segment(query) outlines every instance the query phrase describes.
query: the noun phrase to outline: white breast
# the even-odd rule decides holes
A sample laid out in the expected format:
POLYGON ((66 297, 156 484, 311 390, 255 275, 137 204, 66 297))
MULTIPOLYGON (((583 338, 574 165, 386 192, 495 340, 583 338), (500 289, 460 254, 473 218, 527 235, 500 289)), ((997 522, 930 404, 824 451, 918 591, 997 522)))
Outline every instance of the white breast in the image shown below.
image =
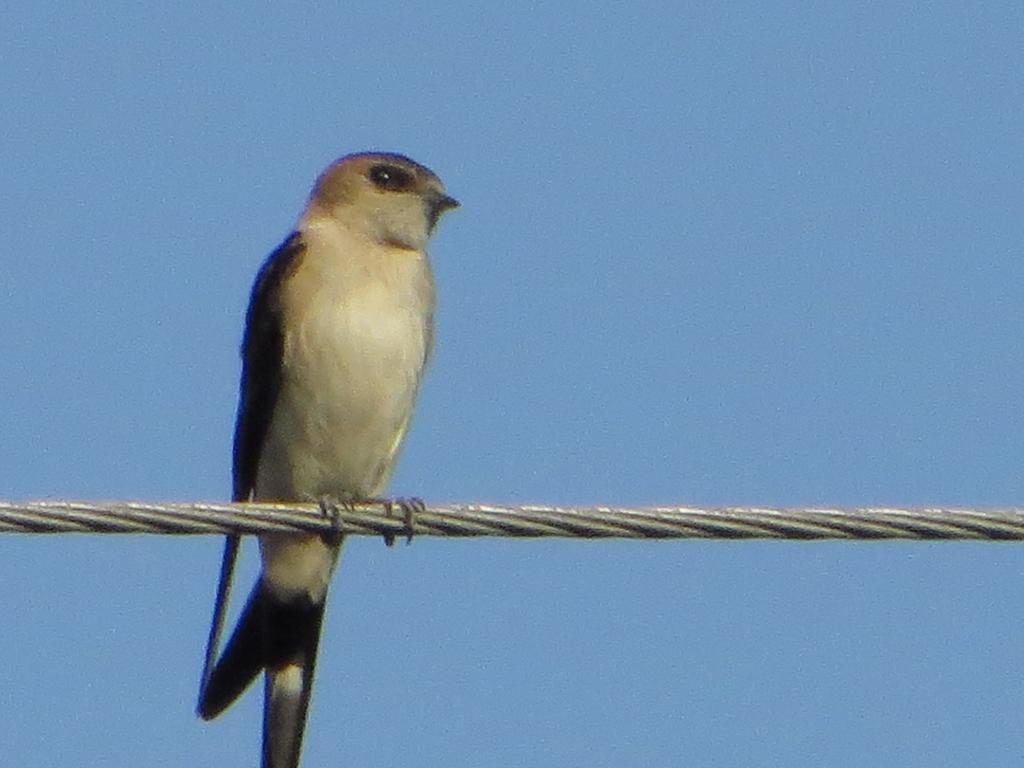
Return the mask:
POLYGON ((383 494, 410 419, 427 354, 434 302, 433 283, 425 254, 358 240, 339 227, 326 224, 306 231, 306 252, 282 296, 285 321, 283 383, 257 473, 256 496, 262 499, 299 500, 331 496, 337 499, 374 497, 383 494))

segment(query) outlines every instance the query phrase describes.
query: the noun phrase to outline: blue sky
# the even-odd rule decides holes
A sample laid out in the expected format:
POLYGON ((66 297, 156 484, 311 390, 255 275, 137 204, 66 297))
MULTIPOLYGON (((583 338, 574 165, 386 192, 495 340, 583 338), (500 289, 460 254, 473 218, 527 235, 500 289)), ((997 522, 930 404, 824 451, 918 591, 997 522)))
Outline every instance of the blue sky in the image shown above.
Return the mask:
MULTIPOLYGON (((289 231, 318 172, 337 156, 370 147, 404 152, 434 169, 464 206, 444 220, 432 248, 440 295, 438 348, 392 491, 431 500, 639 504, 1021 505, 1024 248, 1024 10, 1019 3, 740 3, 681 9, 672 4, 541 4, 506 11, 454 1, 350 8, 65 6, 14 3, 0 28, 3 275, 0 289, 0 498, 226 500, 243 314, 256 267, 289 231)), ((1024 551, 1016 544, 484 541, 418 540, 407 548, 362 538, 348 543, 330 604, 303 764, 378 766, 1007 766, 1024 760, 1024 551)), ((213 724, 192 713, 221 546, 215 537, 11 536, 0 539, 0 732, 9 765, 255 765, 261 696, 254 692, 213 724)), ((250 550, 237 592, 244 595, 256 567, 250 550)))

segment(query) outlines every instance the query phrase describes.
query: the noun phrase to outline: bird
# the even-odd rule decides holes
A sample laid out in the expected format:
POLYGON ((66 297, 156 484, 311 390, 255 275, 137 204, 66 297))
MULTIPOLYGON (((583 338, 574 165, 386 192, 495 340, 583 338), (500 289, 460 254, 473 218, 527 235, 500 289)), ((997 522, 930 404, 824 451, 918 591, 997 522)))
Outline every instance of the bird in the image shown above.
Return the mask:
MULTIPOLYGON (((435 285, 426 247, 443 213, 459 206, 435 173, 400 153, 362 152, 339 158, 319 176, 293 231, 262 264, 252 289, 245 322, 239 400, 233 446, 233 501, 314 502, 327 514, 340 505, 381 498, 393 472, 434 342, 435 285)), ((261 572, 221 657, 214 663, 239 541, 234 534, 227 538, 200 690, 198 713, 205 721, 220 715, 264 671, 264 707, 261 768, 298 768, 328 588, 345 538, 337 531, 330 534, 278 533, 260 535, 261 572)))

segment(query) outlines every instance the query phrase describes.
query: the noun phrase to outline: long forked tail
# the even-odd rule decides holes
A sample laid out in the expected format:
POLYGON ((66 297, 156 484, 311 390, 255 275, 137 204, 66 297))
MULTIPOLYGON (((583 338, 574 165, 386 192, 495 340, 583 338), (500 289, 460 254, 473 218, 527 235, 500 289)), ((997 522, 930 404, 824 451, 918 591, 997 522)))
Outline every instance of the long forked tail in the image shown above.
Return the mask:
POLYGON ((225 544, 212 621, 207 643, 200 685, 200 700, 199 709, 202 710, 202 698, 207 687, 214 663, 219 649, 220 639, 231 591, 235 564, 239 548, 240 540, 239 536, 230 533, 225 539, 225 544))
POLYGON ((260 580, 255 587, 223 655, 214 668, 200 695, 199 715, 208 720, 217 716, 239 697, 262 670, 266 669, 262 758, 262 768, 297 768, 311 693, 324 608, 324 602, 313 604, 307 601, 282 602, 271 595, 260 580))

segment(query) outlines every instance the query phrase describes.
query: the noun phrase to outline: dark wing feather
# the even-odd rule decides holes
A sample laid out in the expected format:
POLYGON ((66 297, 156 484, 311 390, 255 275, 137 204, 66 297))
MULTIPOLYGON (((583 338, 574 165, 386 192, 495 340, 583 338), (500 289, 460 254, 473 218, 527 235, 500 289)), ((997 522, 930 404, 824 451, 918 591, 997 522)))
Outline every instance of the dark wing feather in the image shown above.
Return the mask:
POLYGON ((242 369, 239 406, 235 432, 233 458, 233 501, 248 501, 254 489, 262 445, 267 433, 282 379, 283 330, 279 298, 281 287, 297 267, 305 247, 298 232, 291 234, 266 260, 259 272, 253 288, 246 319, 246 326, 242 349, 242 369))
MULTIPOLYGON (((259 272, 251 293, 242 348, 241 388, 233 449, 233 501, 248 501, 254 489, 260 454, 281 384, 283 343, 282 320, 279 298, 281 287, 297 267, 305 247, 299 233, 293 233, 266 259, 259 272)), ((239 542, 238 535, 227 535, 213 618, 209 635, 201 680, 199 712, 209 718, 217 707, 211 705, 209 687, 214 661, 217 655, 239 542)), ((231 702, 229 697, 219 708, 231 702)), ((246 670, 239 675, 251 674, 246 670)))

